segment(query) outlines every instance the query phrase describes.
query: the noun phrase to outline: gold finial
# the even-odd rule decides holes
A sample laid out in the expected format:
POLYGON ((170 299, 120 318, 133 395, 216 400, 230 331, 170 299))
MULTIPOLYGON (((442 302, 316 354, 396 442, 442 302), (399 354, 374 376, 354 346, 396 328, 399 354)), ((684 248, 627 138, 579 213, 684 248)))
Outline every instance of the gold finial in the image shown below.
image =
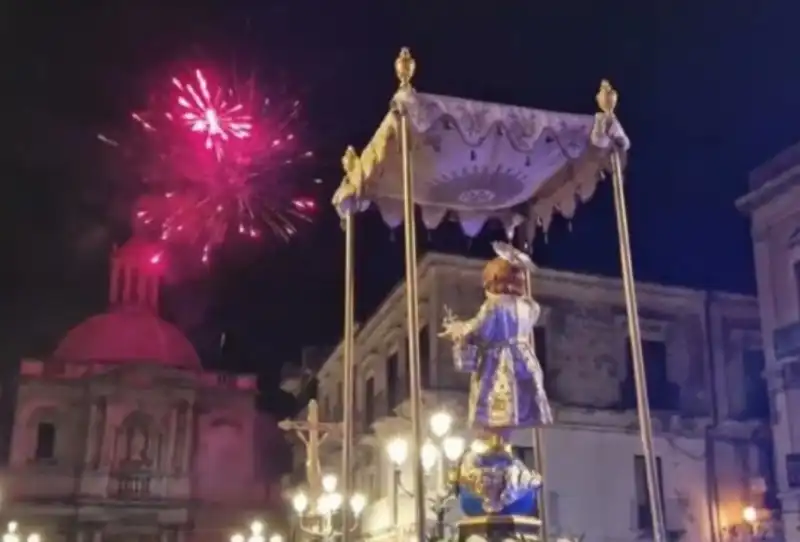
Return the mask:
POLYGON ((342 158, 342 165, 345 172, 348 173, 356 169, 358 162, 359 158, 357 152, 353 146, 348 146, 342 158))
POLYGON ((618 93, 612 86, 609 81, 604 79, 601 82, 600 88, 596 96, 596 101, 598 106, 603 113, 613 115, 618 101, 618 93))
POLYGON ((403 47, 394 63, 396 75, 400 83, 400 90, 407 90, 412 88, 411 81, 415 73, 416 67, 415 61, 411 55, 409 48, 403 47))

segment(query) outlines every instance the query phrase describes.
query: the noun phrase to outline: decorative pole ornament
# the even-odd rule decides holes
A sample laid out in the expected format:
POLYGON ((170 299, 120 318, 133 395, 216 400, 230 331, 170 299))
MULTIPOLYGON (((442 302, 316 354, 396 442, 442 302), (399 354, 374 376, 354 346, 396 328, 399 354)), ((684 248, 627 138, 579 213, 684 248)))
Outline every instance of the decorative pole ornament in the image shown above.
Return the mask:
POLYGON ((357 153, 354 147, 351 145, 347 147, 345 152, 342 158, 342 165, 345 172, 348 176, 349 181, 349 174, 357 169, 359 165, 359 158, 357 153))
POLYGON ((416 63, 410 52, 409 47, 403 47, 394 63, 395 72, 400 84, 399 90, 413 90, 411 83, 416 70, 416 63))
POLYGON ((600 110, 607 115, 615 116, 615 111, 618 101, 618 94, 608 80, 604 79, 601 82, 600 87, 596 96, 596 102, 600 110))

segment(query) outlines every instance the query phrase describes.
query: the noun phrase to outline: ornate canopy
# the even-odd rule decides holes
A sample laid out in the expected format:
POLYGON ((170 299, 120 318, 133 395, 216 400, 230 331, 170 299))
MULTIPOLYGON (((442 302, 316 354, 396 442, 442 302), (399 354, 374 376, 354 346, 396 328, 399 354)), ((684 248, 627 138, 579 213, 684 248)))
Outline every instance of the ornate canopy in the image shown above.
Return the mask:
MULTIPOLYGON (((421 209, 423 222, 428 229, 436 228, 447 215, 457 218, 466 236, 475 236, 489 219, 500 219, 508 231, 522 222, 521 212, 546 230, 556 212, 571 218, 578 202, 588 200, 608 167, 612 147, 627 151, 630 142, 612 112, 593 115, 570 114, 484 102, 417 92, 408 85, 396 92, 391 104, 391 109, 359 156, 350 148, 343 159, 346 175, 332 201, 340 215, 364 210, 374 203, 388 226, 396 228, 402 221, 402 170, 400 146, 400 112, 406 112, 412 137, 411 160, 414 178, 414 200, 421 209)), ((614 91, 605 82, 600 94, 614 91)))

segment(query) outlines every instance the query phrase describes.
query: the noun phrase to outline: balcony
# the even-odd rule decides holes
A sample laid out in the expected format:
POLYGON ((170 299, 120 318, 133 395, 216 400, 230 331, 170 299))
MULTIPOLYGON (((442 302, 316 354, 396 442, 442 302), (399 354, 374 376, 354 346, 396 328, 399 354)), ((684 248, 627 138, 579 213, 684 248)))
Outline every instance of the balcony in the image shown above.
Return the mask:
POLYGON ((800 356, 800 321, 796 321, 774 331, 773 338, 776 360, 781 361, 793 357, 800 356))
POLYGON ((117 476, 110 479, 109 496, 125 500, 144 500, 152 497, 151 488, 152 477, 150 473, 142 472, 136 473, 121 473, 117 476))

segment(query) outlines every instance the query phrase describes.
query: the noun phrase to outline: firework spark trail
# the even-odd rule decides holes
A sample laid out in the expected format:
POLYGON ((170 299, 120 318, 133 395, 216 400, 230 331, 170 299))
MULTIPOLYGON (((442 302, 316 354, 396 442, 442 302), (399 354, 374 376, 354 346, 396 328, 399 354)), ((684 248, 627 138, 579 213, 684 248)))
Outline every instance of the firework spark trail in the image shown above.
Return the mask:
POLYGON ((219 88, 215 89, 212 95, 207 79, 200 70, 195 70, 196 88, 192 83, 185 84, 177 78, 172 79, 173 85, 182 93, 177 99, 178 105, 186 111, 179 117, 187 124, 191 131, 203 134, 205 138, 204 146, 208 150, 213 150, 217 159, 221 160, 224 153, 224 145, 230 138, 243 139, 251 137, 253 126, 252 116, 244 111, 244 104, 237 102, 230 104, 224 98, 225 93, 219 88))

